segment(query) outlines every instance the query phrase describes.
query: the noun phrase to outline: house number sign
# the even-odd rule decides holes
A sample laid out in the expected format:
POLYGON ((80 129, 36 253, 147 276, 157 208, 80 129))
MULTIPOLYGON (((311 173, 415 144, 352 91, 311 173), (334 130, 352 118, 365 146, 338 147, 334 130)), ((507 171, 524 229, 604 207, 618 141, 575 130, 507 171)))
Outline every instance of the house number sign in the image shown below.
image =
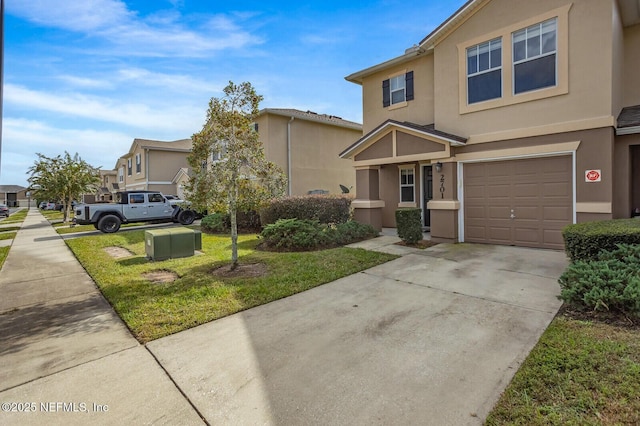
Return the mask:
POLYGON ((443 200, 444 196, 445 189, 444 184, 445 180, 445 176, 442 174, 440 178, 440 189, 441 197, 443 200))

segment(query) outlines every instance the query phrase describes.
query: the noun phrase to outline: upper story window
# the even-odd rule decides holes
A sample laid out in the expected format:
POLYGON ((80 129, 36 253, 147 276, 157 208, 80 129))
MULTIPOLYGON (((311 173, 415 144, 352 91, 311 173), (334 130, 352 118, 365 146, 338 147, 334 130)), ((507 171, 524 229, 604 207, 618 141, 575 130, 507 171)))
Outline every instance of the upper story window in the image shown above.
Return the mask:
POLYGON ((219 145, 220 150, 216 150, 212 152, 212 162, 216 162, 221 161, 225 158, 227 150, 227 143, 222 141, 219 145))
POLYGON ((502 97, 502 41, 500 37, 492 40, 479 44, 473 46, 466 49, 467 63, 467 80, 468 102, 470 104, 498 98, 502 97))
POLYGON ((413 168, 400 168, 400 202, 415 202, 415 175, 414 177, 415 169, 413 168))
POLYGON ((513 55, 514 94, 555 86, 557 78, 556 68, 557 54, 557 19, 553 18, 544 22, 532 25, 524 29, 512 33, 513 55))
POLYGON ((400 104, 414 99, 414 94, 413 71, 410 71, 406 73, 394 76, 388 79, 383 81, 382 87, 383 91, 383 107, 400 104))
POLYGON ((120 167, 118 171, 118 178, 119 182, 123 182, 124 180, 124 167, 120 167))
POLYGON ((127 161, 127 175, 130 176, 132 175, 132 161, 130 157, 127 161))
POLYGON ((137 154, 136 155, 136 172, 137 174, 141 173, 141 154, 139 153, 137 154))

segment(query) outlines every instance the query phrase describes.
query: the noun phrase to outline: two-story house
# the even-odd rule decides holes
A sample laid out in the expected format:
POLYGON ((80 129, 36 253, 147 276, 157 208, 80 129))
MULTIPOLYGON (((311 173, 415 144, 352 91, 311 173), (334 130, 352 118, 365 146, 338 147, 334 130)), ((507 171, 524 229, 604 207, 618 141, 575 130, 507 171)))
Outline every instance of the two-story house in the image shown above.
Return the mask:
POLYGON ((287 195, 303 195, 313 192, 342 193, 341 185, 348 189, 355 185, 355 172, 349 161, 337 156, 345 146, 362 137, 362 125, 331 115, 293 109, 266 108, 261 110, 255 122, 255 126, 265 150, 265 158, 279 166, 288 177, 287 195))
POLYGON ((422 208, 424 225, 430 227, 432 240, 453 242, 462 241, 563 249, 561 229, 568 224, 594 220, 629 217, 640 204, 640 2, 636 0, 470 0, 414 47, 397 57, 345 77, 363 88, 363 136, 339 155, 351 159, 356 171, 355 218, 378 227, 395 227, 394 211, 400 207, 422 208))
POLYGON ((188 167, 187 156, 191 152, 192 144, 191 138, 167 142, 141 139, 135 138, 128 152, 117 160, 115 168, 118 190, 149 190, 160 191, 166 194, 177 194, 179 183, 180 172, 188 167))

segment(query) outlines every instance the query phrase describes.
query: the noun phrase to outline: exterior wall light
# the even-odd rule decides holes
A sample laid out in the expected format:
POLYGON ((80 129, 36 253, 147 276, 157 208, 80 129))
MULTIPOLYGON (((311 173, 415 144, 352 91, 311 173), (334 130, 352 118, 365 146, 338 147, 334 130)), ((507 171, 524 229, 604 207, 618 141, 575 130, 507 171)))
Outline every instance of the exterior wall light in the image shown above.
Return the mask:
POLYGON ((440 173, 442 170, 442 164, 439 160, 435 165, 435 168, 436 172, 440 173))

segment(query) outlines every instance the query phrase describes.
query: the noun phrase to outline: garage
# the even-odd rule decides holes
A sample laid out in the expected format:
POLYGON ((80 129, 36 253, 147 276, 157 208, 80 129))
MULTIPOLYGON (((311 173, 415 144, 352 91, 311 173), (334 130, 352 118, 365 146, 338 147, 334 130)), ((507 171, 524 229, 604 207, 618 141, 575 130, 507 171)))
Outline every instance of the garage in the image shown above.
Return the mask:
POLYGON ((573 222, 573 177, 572 157, 567 155, 557 156, 463 164, 464 210, 464 241, 470 242, 556 249, 563 249, 564 245, 561 233, 563 227, 573 222))

